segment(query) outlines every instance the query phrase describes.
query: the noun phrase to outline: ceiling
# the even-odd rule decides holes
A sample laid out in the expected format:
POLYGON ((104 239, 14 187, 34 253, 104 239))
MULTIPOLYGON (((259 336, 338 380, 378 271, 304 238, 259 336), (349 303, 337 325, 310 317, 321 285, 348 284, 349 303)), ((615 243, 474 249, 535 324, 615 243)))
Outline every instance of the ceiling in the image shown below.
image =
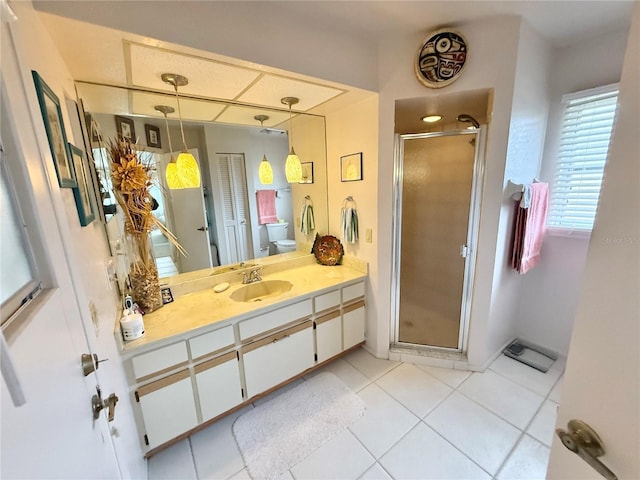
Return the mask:
MULTIPOLYGON (((302 76, 230 59, 208 52, 202 52, 128 33, 47 13, 41 12, 42 19, 63 57, 74 79, 108 85, 127 86, 134 90, 108 89, 88 84, 79 84, 78 90, 85 103, 85 110, 94 112, 163 117, 154 107, 161 104, 172 106, 177 110, 174 87, 161 81, 161 73, 178 73, 188 78, 189 84, 179 89, 183 119, 197 121, 212 121, 229 124, 257 126, 256 115, 265 113, 262 107, 270 109, 264 127, 279 127, 288 119, 287 107, 280 102, 283 97, 292 96, 299 97, 300 102, 292 108, 294 112, 310 112, 320 106, 349 101, 372 93, 334 83, 314 81, 302 76), (226 101, 221 104, 210 99, 226 101)), ((424 31, 425 19, 431 24, 458 23, 489 16, 510 14, 522 16, 554 46, 563 46, 627 26, 634 1, 381 1, 271 1, 242 3, 268 5, 269 14, 286 16, 289 21, 299 20, 321 27, 326 26, 327 32, 339 30, 378 42, 390 35, 424 31)), ((35 1, 36 6, 46 2, 48 12, 55 11, 57 2, 35 1)), ((222 2, 215 1, 210 8, 220 8, 222 2)))

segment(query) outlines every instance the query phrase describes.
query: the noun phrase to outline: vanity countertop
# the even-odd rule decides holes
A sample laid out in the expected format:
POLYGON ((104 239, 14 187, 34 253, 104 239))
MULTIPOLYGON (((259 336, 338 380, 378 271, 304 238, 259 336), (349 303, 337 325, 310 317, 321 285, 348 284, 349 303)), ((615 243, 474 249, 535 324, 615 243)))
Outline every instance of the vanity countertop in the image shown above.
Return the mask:
MULTIPOLYGON (((196 330, 219 322, 242 320, 273 309, 274 305, 295 303, 296 299, 348 282, 364 279, 367 275, 358 270, 343 265, 327 266, 313 264, 262 275, 262 280, 285 280, 291 282, 292 289, 273 298, 266 298, 260 302, 240 302, 230 299, 231 294, 244 286, 241 281, 232 284, 223 292, 217 293, 211 288, 181 296, 174 301, 151 313, 144 315, 145 334, 141 338, 121 343, 123 354, 145 349, 152 344, 164 344, 168 340, 189 332, 197 334, 196 330)), ((120 336, 119 328, 115 335, 120 336)))

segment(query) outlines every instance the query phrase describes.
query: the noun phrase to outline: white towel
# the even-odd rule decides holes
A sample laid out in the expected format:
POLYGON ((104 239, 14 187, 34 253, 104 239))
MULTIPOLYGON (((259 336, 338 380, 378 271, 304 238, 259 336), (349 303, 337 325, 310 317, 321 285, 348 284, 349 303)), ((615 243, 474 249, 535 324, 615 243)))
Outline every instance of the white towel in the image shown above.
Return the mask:
POLYGON ((343 207, 341 213, 341 222, 342 236, 344 241, 348 243, 356 243, 358 240, 358 221, 357 212, 355 208, 347 207, 343 207))
POLYGON ((310 235, 315 228, 315 222, 313 208, 312 204, 305 203, 302 208, 301 215, 301 227, 300 231, 305 235, 310 235))

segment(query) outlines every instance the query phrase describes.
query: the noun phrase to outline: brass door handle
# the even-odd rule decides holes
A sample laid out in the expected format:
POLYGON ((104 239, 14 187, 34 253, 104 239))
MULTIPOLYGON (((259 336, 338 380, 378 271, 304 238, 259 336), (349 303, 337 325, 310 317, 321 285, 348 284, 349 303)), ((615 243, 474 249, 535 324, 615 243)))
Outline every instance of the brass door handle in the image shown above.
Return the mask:
POLYGON ((114 393, 110 394, 106 400, 102 400, 101 391, 99 387, 96 387, 97 394, 93 395, 91 401, 94 421, 99 418, 100 413, 104 408, 108 408, 108 421, 110 422, 114 420, 115 407, 119 399, 114 393))
POLYGON ((81 364, 83 371, 84 376, 88 376, 91 373, 98 369, 100 363, 108 360, 109 359, 98 360, 97 354, 81 354, 81 364), (95 363, 95 368, 93 367, 95 363))
POLYGON ((618 477, 605 465, 597 458, 605 455, 604 445, 597 433, 587 424, 580 420, 573 419, 568 422, 568 431, 561 429, 556 429, 556 433, 561 440, 563 445, 584 460, 600 474, 609 480, 617 480, 618 477))

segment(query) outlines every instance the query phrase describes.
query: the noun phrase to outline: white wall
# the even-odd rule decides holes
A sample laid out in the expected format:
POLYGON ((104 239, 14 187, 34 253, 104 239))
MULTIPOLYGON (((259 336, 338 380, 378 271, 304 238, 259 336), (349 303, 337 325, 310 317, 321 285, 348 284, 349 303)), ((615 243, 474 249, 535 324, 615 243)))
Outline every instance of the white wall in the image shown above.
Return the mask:
MULTIPOLYGON (((640 295, 640 225, 638 180, 640 176, 640 18, 640 5, 636 4, 620 84, 619 108, 613 132, 596 219, 589 246, 583 284, 580 292, 575 324, 562 390, 562 401, 558 412, 557 425, 564 428, 570 418, 583 419, 595 429, 605 445, 606 453, 601 459, 620 479, 640 478, 640 379, 640 295)), ((555 438, 552 446, 547 479, 579 478, 596 479, 603 478, 586 463, 571 453, 555 438)))
MULTIPOLYGON (((544 238, 539 265, 521 278, 521 297, 517 314, 517 336, 562 354, 567 354, 585 263, 589 238, 552 236, 548 234, 544 238)), ((553 50, 550 73, 550 112, 540 177, 544 181, 552 183, 562 119, 561 97, 565 94, 617 82, 620 77, 627 34, 626 30, 607 34, 573 46, 553 50)))
MULTIPOLYGON (((550 48, 542 37, 529 25, 524 20, 521 24, 518 46, 514 91, 509 130, 507 157, 503 179, 503 192, 509 180, 519 183, 530 183, 539 173, 548 114, 550 48)), ((514 200, 506 195, 502 195, 497 241, 489 326, 487 337, 487 352, 491 354, 496 352, 515 336, 518 320, 517 315, 519 301, 529 293, 521 290, 521 277, 511 268, 510 262, 514 216, 514 200)))
MULTIPOLYGON (((72 190, 59 188, 45 132, 31 75, 32 69, 37 71, 60 99, 64 122, 67 127, 71 125, 71 116, 77 113, 67 111, 65 99, 75 97, 73 81, 45 28, 28 2, 17 2, 11 5, 19 20, 11 25, 20 68, 19 74, 3 68, 2 74, 11 103, 19 145, 29 163, 29 176, 38 197, 51 188, 53 205, 44 206, 50 216, 59 216, 67 229, 62 233, 66 251, 58 255, 68 255, 72 266, 73 282, 78 294, 79 311, 68 317, 75 318, 79 313, 84 319, 85 325, 92 325, 88 303, 93 300, 97 311, 96 328, 87 332, 88 341, 100 358, 109 358, 114 360, 100 365, 100 380, 103 391, 108 393, 115 392, 121 399, 113 425, 120 433, 114 440, 123 471, 128 478, 146 478, 146 464, 143 460, 131 406, 127 399, 128 388, 121 365, 117 361, 119 354, 113 338, 113 327, 119 308, 116 294, 106 277, 105 262, 109 255, 104 228, 98 220, 85 227, 80 226, 72 190)), ((35 438, 29 438, 27 444, 11 444, 12 448, 29 452, 39 440, 35 438)), ((37 343, 47 340, 36 336, 30 343, 21 338, 21 344, 32 345, 32 358, 37 358, 37 343)), ((3 38, 3 67, 6 59, 13 55, 11 42, 3 38)), ((84 145, 82 139, 74 137, 72 129, 66 128, 68 140, 78 146, 84 145)), ((56 278, 56 284, 69 284, 69 278, 56 278)), ((64 299, 68 306, 75 306, 74 299, 64 299)), ((89 414, 89 398, 87 398, 87 414, 89 414)), ((3 436, 10 433, 3 430, 3 436)), ((75 328, 80 330, 79 322, 75 328)))
POLYGON ((344 198, 351 195, 356 202, 359 224, 359 242, 354 244, 343 242, 346 254, 355 256, 369 263, 369 280, 367 290, 367 318, 366 322, 367 348, 375 353, 375 339, 379 330, 378 320, 379 316, 379 281, 377 252, 379 235, 377 220, 378 200, 377 186, 378 182, 378 152, 377 147, 378 95, 371 93, 367 99, 327 115, 327 165, 329 197, 328 201, 329 221, 329 231, 337 237, 341 237, 340 214, 344 198), (362 152, 363 166, 363 181, 340 182, 340 157, 345 155, 362 152), (366 241, 366 229, 372 230, 372 243, 366 241))

